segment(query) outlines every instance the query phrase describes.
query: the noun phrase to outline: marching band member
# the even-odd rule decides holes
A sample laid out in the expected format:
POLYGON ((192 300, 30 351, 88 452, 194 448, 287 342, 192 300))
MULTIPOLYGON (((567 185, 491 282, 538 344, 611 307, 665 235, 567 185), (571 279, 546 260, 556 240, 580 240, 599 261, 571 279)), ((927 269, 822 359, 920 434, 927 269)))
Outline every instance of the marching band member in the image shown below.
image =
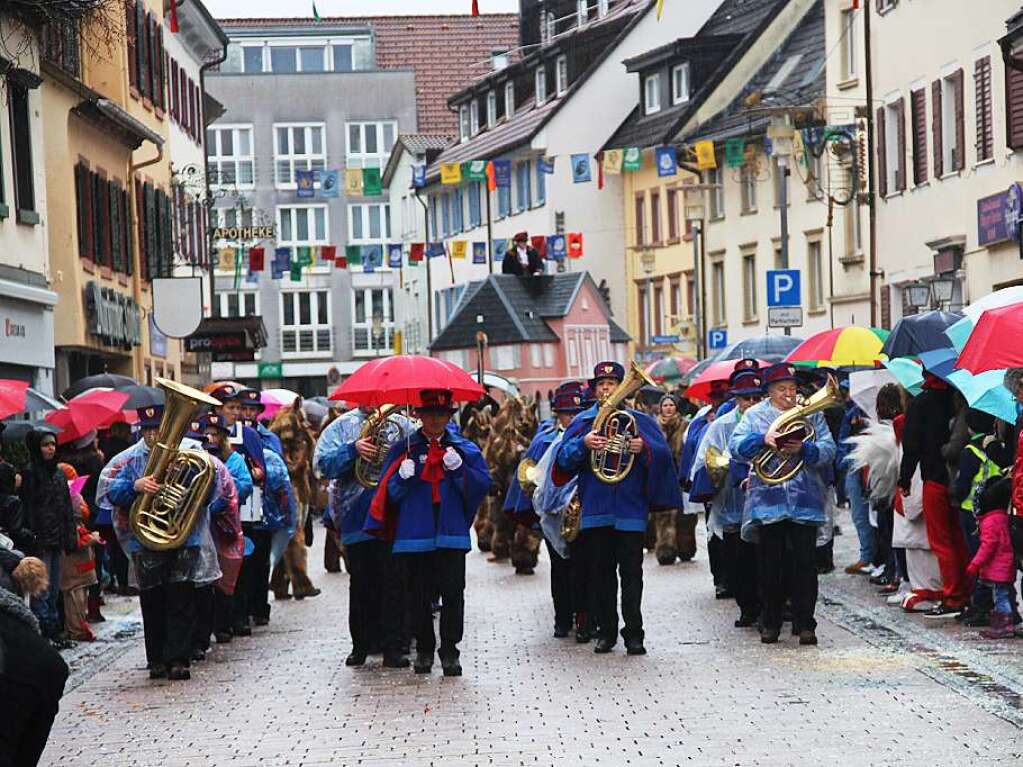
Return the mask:
POLYGON ((259 421, 259 416, 267 408, 261 401, 260 392, 251 388, 243 388, 238 391, 238 399, 241 406, 241 417, 243 424, 255 430, 262 440, 264 448, 272 449, 277 455, 283 457, 284 453, 283 447, 278 435, 273 432, 259 421))
POLYGON ((756 540, 763 605, 761 639, 762 643, 775 643, 779 640, 787 581, 793 616, 793 631, 799 634, 800 645, 816 645, 814 613, 818 588, 815 558, 817 527, 826 523, 825 490, 818 467, 830 465, 836 453, 836 446, 824 417, 819 412, 808 415, 816 434, 815 439, 798 442, 783 440, 770 428, 777 417, 796 406, 797 387, 796 368, 788 363, 777 363, 764 371, 768 399, 748 409, 736 426, 728 443, 730 454, 751 462, 765 447, 786 456, 797 456, 804 461, 804 469, 780 484, 766 484, 754 473, 750 474, 742 536, 746 540, 756 540))
POLYGON ((471 547, 469 528, 491 484, 489 471, 478 446, 447 427, 454 411, 452 392, 448 389, 422 390, 416 414, 423 424, 408 440, 394 444, 385 459, 381 478, 363 529, 393 542, 392 552, 403 560, 412 589, 412 618, 416 646, 415 673, 423 674, 431 672, 436 644, 431 607, 433 596, 439 591, 441 602, 439 655, 445 676, 461 676, 458 645, 462 638, 464 619, 465 554, 471 547))
MULTIPOLYGON (((384 460, 373 437, 360 438, 368 418, 375 412, 373 407, 363 406, 350 411, 331 422, 320 435, 314 453, 314 465, 318 475, 329 480, 327 514, 345 547, 350 578, 348 620, 353 647, 345 662, 347 666, 362 666, 370 652, 378 645, 384 650, 383 667, 408 668, 409 660, 402 650, 402 579, 399 564, 392 556, 391 543, 362 531, 376 488, 367 488, 356 479, 355 470, 358 460, 376 462, 384 460)), ((393 415, 400 428, 402 440, 413 432, 412 423, 403 416, 393 415)))
POLYGON ((606 484, 592 472, 590 454, 604 450, 609 442, 605 434, 591 430, 600 406, 625 378, 625 370, 619 363, 609 361, 597 364, 590 383, 598 403, 578 415, 566 431, 557 451, 552 476, 555 485, 565 484, 571 476, 578 476, 578 490, 582 508, 581 529, 573 555, 580 549, 591 586, 591 611, 595 616, 598 634, 594 652, 609 653, 616 644, 618 628, 617 594, 619 574, 621 579, 623 627, 622 634, 629 655, 645 654, 641 608, 644 543, 649 511, 653 509, 678 509, 682 503, 677 474, 670 451, 655 418, 635 410, 627 410, 635 419, 638 432, 626 448, 635 458, 632 469, 624 479, 616 484, 606 484))
POLYGON ((736 627, 754 626, 759 618, 760 607, 757 589, 757 562, 755 544, 743 541, 740 534, 746 497, 743 486, 747 478, 749 464, 729 454, 728 444, 733 431, 746 412, 763 398, 763 380, 758 368, 739 367, 730 378, 730 395, 735 399, 736 407, 717 418, 709 425, 699 447, 695 462, 695 472, 690 494, 691 500, 709 503, 708 534, 723 542, 721 554, 730 589, 740 610, 740 616, 735 622, 736 627), (714 477, 715 468, 707 464, 708 451, 712 448, 729 463, 724 476, 714 477))

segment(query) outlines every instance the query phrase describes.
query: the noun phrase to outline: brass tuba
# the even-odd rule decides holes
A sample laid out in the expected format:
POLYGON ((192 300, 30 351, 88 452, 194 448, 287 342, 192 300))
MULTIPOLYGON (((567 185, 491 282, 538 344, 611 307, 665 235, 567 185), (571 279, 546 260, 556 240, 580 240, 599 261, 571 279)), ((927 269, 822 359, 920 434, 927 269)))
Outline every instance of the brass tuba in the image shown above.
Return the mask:
POLYGON ((401 406, 389 404, 374 411, 366 420, 357 439, 371 439, 377 450, 376 458, 370 461, 359 456, 356 460, 354 471, 355 478, 359 484, 368 489, 372 489, 378 487, 383 462, 392 445, 401 437, 402 431, 397 412, 401 406))
POLYGON ((577 539, 581 529, 581 503, 577 489, 562 515, 562 520, 560 532, 565 541, 572 542, 577 539))
POLYGON ((148 549, 156 551, 176 549, 184 544, 201 514, 205 511, 206 499, 215 477, 215 463, 204 450, 180 450, 179 445, 188 430, 195 411, 201 405, 220 406, 219 401, 195 389, 174 381, 156 378, 157 385, 165 391, 165 408, 157 436, 146 464, 144 475, 153 477, 162 487, 154 494, 143 494, 136 499, 129 512, 130 527, 137 540, 148 549))
POLYGON ((625 409, 619 409, 622 403, 645 385, 657 386, 636 363, 632 362, 628 372, 622 381, 601 404, 591 430, 598 432, 608 440, 606 447, 600 451, 592 451, 590 457, 591 469, 594 475, 601 481, 608 484, 617 484, 627 477, 633 466, 635 456, 628 451, 629 441, 639 435, 635 417, 625 409))
MULTIPOLYGON (((778 443, 814 441, 816 437, 816 431, 808 416, 814 413, 828 408, 841 401, 838 386, 834 378, 829 375, 823 388, 795 407, 784 412, 773 421, 768 431, 775 431, 778 443)), ((804 461, 796 454, 786 454, 766 446, 752 461, 753 469, 761 481, 769 485, 781 484, 795 476, 804 466, 804 461)))
POLYGON ((517 468, 517 478, 523 492, 530 494, 535 490, 537 474, 537 463, 533 459, 527 458, 523 458, 520 462, 517 468))
POLYGON ((715 446, 712 445, 707 448, 705 455, 705 465, 712 484, 716 489, 720 489, 724 484, 728 475, 730 464, 730 457, 727 452, 723 452, 715 446))

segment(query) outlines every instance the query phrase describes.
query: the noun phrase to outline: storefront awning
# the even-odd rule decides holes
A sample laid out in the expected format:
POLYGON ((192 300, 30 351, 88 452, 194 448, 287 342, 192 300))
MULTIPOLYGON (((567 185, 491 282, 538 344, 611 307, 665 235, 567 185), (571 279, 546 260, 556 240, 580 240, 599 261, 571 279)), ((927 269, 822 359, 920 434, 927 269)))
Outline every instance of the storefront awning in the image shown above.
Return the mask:
POLYGON ((260 315, 234 318, 205 318, 194 333, 185 339, 185 350, 189 352, 210 353, 214 362, 239 362, 252 361, 256 351, 267 345, 267 333, 260 315))

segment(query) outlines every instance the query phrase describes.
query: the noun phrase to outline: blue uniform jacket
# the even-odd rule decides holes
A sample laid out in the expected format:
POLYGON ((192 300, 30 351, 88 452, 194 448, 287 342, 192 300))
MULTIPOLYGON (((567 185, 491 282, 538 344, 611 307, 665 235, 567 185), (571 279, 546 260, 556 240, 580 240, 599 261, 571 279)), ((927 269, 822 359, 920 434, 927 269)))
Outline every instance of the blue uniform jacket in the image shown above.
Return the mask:
POLYGON ((455 471, 445 470, 439 484, 440 502, 434 505, 431 484, 420 477, 427 456, 428 442, 419 430, 409 438, 408 453, 404 442, 394 444, 384 461, 382 478, 364 528, 370 534, 393 538, 393 553, 412 553, 446 549, 469 550, 471 546, 469 531, 477 510, 490 489, 491 481, 489 470, 480 450, 474 443, 448 429, 441 439, 441 447, 452 447, 462 456, 463 464, 455 471), (417 473, 408 479, 401 479, 397 469, 406 455, 414 461, 417 473))
MULTIPOLYGON (((503 508, 504 512, 514 517, 523 524, 533 524, 538 520, 534 510, 531 495, 524 493, 518 479, 518 470, 512 473, 503 508)), ((537 463, 560 432, 558 428, 554 423, 546 422, 547 426, 539 429, 523 456, 523 460, 529 459, 537 463)))
POLYGON ((237 493, 239 506, 243 504, 251 495, 253 490, 253 481, 247 464, 243 454, 233 450, 229 457, 224 462, 234 481, 237 493))
POLYGON ((581 529, 612 527, 620 531, 641 532, 646 530, 649 510, 681 509, 682 501, 677 472, 670 449, 657 422, 651 416, 632 410, 628 410, 636 419, 638 430, 645 443, 645 449, 635 456, 632 470, 624 480, 616 484, 606 484, 593 475, 590 464, 590 452, 582 440, 591 429, 599 407, 595 404, 578 415, 569 426, 558 449, 553 477, 555 484, 562 484, 571 476, 577 476, 580 502, 582 506, 581 529))
POLYGON ((283 458, 267 446, 264 451, 266 472, 262 496, 262 521, 254 525, 257 529, 273 531, 285 529, 294 530, 297 519, 297 506, 287 466, 283 458))
POLYGON ((263 448, 268 448, 279 456, 283 458, 284 454, 283 446, 278 436, 262 424, 257 424, 256 429, 257 433, 262 438, 263 448))

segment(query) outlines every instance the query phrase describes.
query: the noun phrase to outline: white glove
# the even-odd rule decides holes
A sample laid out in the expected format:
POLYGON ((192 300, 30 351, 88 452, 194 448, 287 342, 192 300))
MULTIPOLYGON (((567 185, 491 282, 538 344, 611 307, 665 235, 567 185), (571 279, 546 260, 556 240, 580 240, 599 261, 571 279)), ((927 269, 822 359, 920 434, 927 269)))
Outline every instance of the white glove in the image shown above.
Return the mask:
POLYGON ((413 460, 409 458, 405 458, 402 462, 399 468, 398 472, 401 479, 409 479, 415 475, 415 464, 413 460))
POLYGON ((443 458, 444 467, 449 471, 454 471, 460 468, 463 462, 462 458, 454 448, 448 447, 443 458))

